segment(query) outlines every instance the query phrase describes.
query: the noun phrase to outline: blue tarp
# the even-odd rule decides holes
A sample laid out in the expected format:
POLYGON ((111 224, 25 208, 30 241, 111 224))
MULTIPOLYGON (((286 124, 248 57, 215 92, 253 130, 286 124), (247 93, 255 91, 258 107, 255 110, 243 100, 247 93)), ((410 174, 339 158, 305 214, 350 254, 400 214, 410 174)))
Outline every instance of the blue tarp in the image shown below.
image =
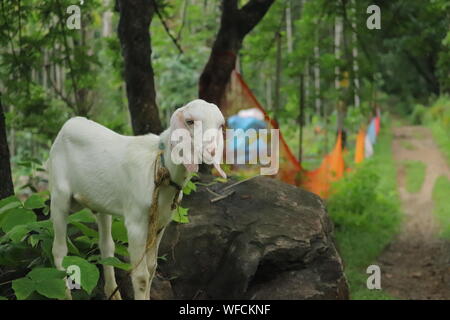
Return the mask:
POLYGON ((376 138, 377 136, 376 131, 376 127, 375 118, 373 118, 370 123, 367 131, 367 135, 368 135, 373 146, 376 142, 376 138))
MULTIPOLYGON (((266 152, 267 145, 264 141, 258 138, 257 140, 253 141, 248 141, 246 144, 245 137, 241 138, 239 136, 230 141, 227 142, 227 148, 233 150, 238 155, 237 159, 237 163, 240 164, 248 163, 251 159, 249 154, 254 153, 258 154, 259 149, 262 149, 261 152, 266 152), (237 153, 237 150, 245 150, 244 158, 237 153)), ((258 132, 259 129, 266 129, 267 125, 265 122, 255 118, 249 117, 241 117, 234 115, 229 118, 227 122, 229 129, 241 129, 245 132, 249 129, 254 129, 258 132)))

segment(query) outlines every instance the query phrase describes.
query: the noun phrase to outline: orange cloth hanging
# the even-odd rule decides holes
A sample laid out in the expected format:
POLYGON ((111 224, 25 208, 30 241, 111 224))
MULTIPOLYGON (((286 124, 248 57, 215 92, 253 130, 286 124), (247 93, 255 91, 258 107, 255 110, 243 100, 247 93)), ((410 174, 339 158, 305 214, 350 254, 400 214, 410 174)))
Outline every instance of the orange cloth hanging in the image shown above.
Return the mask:
MULTIPOLYGON (((332 152, 325 156, 320 167, 313 171, 308 171, 303 168, 286 143, 280 130, 279 135, 279 169, 278 173, 275 177, 287 183, 300 186, 323 197, 328 196, 332 182, 336 181, 344 176, 345 168, 342 146, 342 136, 339 132, 335 146, 332 152)), ((242 109, 257 108, 263 112, 268 129, 279 129, 277 123, 271 119, 265 110, 258 101, 239 73, 233 70, 223 101, 220 108, 226 117, 236 114, 242 109)))
POLYGON ((342 137, 340 132, 339 134, 335 146, 332 152, 325 156, 320 167, 318 169, 311 171, 305 171, 302 186, 306 189, 325 198, 329 196, 331 184, 344 176, 345 168, 342 147, 342 137))
POLYGON ((361 128, 358 133, 356 141, 355 158, 355 160, 354 160, 356 164, 360 163, 364 160, 365 156, 365 138, 366 134, 364 129, 361 128))

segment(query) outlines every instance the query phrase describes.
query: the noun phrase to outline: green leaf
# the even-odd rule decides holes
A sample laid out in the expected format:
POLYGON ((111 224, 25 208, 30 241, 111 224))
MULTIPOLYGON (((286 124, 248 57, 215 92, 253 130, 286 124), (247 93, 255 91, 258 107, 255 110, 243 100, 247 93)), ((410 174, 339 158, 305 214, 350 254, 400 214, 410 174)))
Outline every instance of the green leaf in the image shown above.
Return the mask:
POLYGON ((92 212, 88 209, 84 209, 80 211, 70 215, 68 220, 70 224, 71 223, 74 222, 91 223, 95 223, 96 221, 95 217, 92 212))
POLYGON ((224 178, 220 177, 218 177, 213 180, 221 183, 226 183, 228 180, 224 178))
POLYGON ((188 181, 184 188, 183 189, 183 193, 187 195, 191 194, 192 191, 196 191, 197 190, 197 186, 192 181, 188 181))
POLYGON ((29 230, 27 225, 18 225, 14 227, 6 234, 6 237, 10 239, 14 243, 18 243, 22 241, 25 237, 28 234, 29 230))
POLYGON ((89 237, 98 239, 98 233, 97 231, 86 226, 82 223, 73 221, 73 222, 70 223, 75 226, 77 228, 85 235, 89 237))
POLYGON ((101 258, 101 256, 97 254, 93 254, 95 255, 90 255, 90 256, 86 258, 88 262, 93 263, 95 263, 96 265, 97 261, 99 261, 101 258))
POLYGON ((12 287, 16 296, 18 300, 23 300, 27 298, 34 290, 35 292, 35 285, 34 281, 26 277, 18 279, 12 281, 12 287))
POLYGON ((0 296, 0 301, 3 300, 8 300, 6 297, 2 296, 0 296))
POLYGON ((188 212, 189 208, 184 208, 180 206, 178 206, 176 210, 173 213, 172 219, 176 222, 186 224, 184 223, 189 223, 188 214, 188 212))
POLYGON ((81 254, 77 247, 75 245, 70 238, 69 236, 67 239, 68 247, 68 249, 69 253, 74 254, 80 256, 81 254))
POLYGON ((99 273, 98 269, 95 265, 90 263, 84 259, 79 257, 73 256, 67 256, 63 259, 62 266, 67 269, 71 265, 77 265, 80 269, 80 274, 81 286, 90 294, 97 284, 99 277, 99 273))
POLYGON ((33 282, 32 288, 40 294, 52 299, 65 299, 66 284, 65 279, 66 275, 67 275, 65 271, 58 270, 54 268, 35 268, 27 274, 27 278, 28 278, 33 282))
MULTIPOLYGON (((0 208, 2 208, 7 205, 13 203, 21 203, 17 196, 13 195, 6 198, 0 200, 0 208)), ((1 214, 1 210, 0 212, 1 214)))
POLYGON ((5 213, 11 209, 21 206, 21 203, 19 199, 15 196, 10 196, 10 197, 0 200, 0 215, 4 213, 5 213))
POLYGON ((33 194, 25 201, 24 206, 27 209, 36 209, 45 207, 45 199, 40 196, 36 194, 33 194))
POLYGON ((40 240, 35 236, 33 235, 32 234, 29 238, 29 242, 30 244, 33 248, 36 247, 40 240))
POLYGON ((114 257, 110 257, 108 258, 102 259, 97 262, 100 264, 112 266, 126 271, 132 270, 131 269, 131 264, 120 261, 118 258, 114 257))
POLYGON ((125 246, 120 244, 116 244, 115 249, 115 253, 122 256, 129 256, 128 248, 125 246))
POLYGON ((29 229, 35 231, 40 232, 42 229, 50 231, 52 230, 52 221, 50 220, 41 220, 43 221, 39 221, 32 223, 28 224, 29 229))
POLYGON ((65 280, 61 279, 44 279, 46 280, 41 280, 35 281, 35 287, 37 292, 49 298, 56 299, 65 299, 66 295, 65 296, 66 290, 66 284, 65 280))
POLYGON ((23 242, 15 243, 9 242, 0 245, 0 266, 9 266, 18 269, 22 268, 28 264, 32 258, 33 259, 41 254, 37 249, 32 248, 23 242))
POLYGON ((124 224, 123 220, 115 220, 117 221, 113 221, 111 230, 113 239, 116 240, 123 242, 128 242, 127 231, 124 224))
POLYGON ((50 279, 62 279, 66 276, 66 272, 59 270, 55 268, 35 268, 27 274, 27 277, 31 278, 32 280, 39 281, 50 279))
POLYGON ((8 232, 9 231, 13 228, 18 225, 24 225, 36 221, 36 215, 31 211, 26 209, 20 208, 17 208, 10 210, 5 218, 2 222, 1 226, 4 232, 8 232))
POLYGON ((29 168, 30 168, 32 164, 31 161, 18 161, 17 164, 19 166, 23 166, 29 168))

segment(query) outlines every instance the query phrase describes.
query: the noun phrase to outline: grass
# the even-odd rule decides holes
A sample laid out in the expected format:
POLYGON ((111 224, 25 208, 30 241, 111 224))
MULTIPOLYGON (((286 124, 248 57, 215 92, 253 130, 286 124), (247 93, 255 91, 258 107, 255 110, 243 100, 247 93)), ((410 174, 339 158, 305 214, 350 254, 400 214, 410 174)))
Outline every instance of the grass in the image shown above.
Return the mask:
POLYGON ((416 193, 420 191, 424 182, 426 173, 426 165, 421 161, 406 160, 403 164, 405 168, 406 178, 406 188, 409 193, 416 193))
POLYGON ((433 212, 436 216, 439 222, 441 229, 441 236, 447 239, 450 239, 450 203, 449 199, 450 191, 450 181, 446 176, 442 176, 437 179, 433 189, 433 194, 434 208, 433 212))
POLYGON ((416 148, 411 142, 407 141, 401 141, 401 143, 402 147, 408 150, 415 150, 416 148))
POLYGON ((328 209, 331 217, 335 224, 335 233, 337 244, 345 265, 345 273, 349 282, 351 299, 361 300, 370 299, 395 299, 381 290, 370 290, 365 286, 369 274, 365 273, 368 266, 374 264, 376 259, 398 231, 401 221, 400 201, 398 197, 396 186, 396 168, 392 156, 391 145, 392 135, 389 129, 384 128, 377 140, 374 157, 365 161, 347 177, 336 184, 334 193, 328 201, 328 209))
POLYGON ((428 126, 432 131, 434 140, 435 140, 438 145, 440 149, 446 157, 448 161, 449 164, 450 162, 450 135, 448 130, 444 126, 437 122, 432 123, 428 124, 428 126))

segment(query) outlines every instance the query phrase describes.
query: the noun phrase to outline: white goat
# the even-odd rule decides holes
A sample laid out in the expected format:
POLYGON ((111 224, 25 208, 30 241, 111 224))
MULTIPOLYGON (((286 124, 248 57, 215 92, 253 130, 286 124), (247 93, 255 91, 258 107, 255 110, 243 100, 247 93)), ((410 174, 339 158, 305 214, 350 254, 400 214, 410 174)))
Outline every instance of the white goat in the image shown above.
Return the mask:
MULTIPOLYGON (((224 117, 216 105, 200 100, 195 100, 175 111, 171 118, 170 127, 159 136, 152 134, 141 136, 126 136, 120 135, 94 122, 81 117, 72 118, 65 123, 54 142, 50 152, 48 167, 50 173, 51 213, 55 236, 52 250, 56 267, 63 271, 62 260, 67 254, 67 220, 69 212, 85 206, 96 213, 99 235, 99 246, 102 258, 114 257, 115 247, 111 234, 111 215, 122 216, 127 230, 129 244, 128 249, 133 270, 131 275, 135 299, 149 299, 151 283, 156 270, 158 246, 166 226, 171 221, 172 201, 179 191, 173 185, 183 186, 190 177, 189 173, 198 171, 198 162, 175 164, 170 154, 176 144, 171 137, 175 129, 187 129, 191 138, 197 126, 202 126, 202 130, 215 129, 216 137, 205 142, 202 137, 201 148, 194 144, 194 140, 181 142, 188 143, 187 150, 191 150, 193 159, 202 159, 209 164, 213 163, 215 167, 222 176, 227 177, 220 167, 223 142, 222 127, 224 123, 224 117), (149 210, 155 185, 154 167, 159 151, 163 149, 162 162, 170 173, 171 184, 161 186, 158 203, 158 221, 155 245, 146 249, 149 219, 149 210), (220 152, 220 158, 214 155, 220 152)), ((113 266, 104 266, 105 293, 108 298, 117 287, 113 266)), ((113 299, 122 299, 118 291, 113 295, 113 299)))

